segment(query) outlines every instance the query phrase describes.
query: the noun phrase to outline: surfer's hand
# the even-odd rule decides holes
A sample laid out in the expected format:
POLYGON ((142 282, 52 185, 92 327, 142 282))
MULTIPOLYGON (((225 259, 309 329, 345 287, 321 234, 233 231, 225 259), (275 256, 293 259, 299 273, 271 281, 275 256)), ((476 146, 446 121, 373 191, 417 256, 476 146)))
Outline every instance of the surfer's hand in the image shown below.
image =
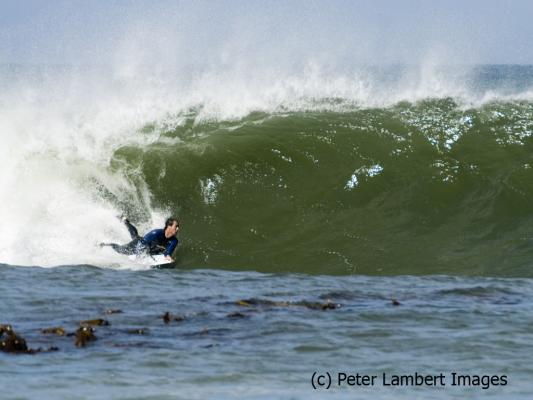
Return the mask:
POLYGON ((169 261, 173 261, 173 258, 170 256, 165 256, 165 260, 169 261))

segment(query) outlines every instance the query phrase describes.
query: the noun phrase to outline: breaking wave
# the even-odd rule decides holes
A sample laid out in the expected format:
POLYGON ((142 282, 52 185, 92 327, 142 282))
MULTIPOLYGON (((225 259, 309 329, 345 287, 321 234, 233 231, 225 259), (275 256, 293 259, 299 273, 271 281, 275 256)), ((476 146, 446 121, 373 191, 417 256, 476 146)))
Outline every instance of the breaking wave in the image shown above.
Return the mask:
POLYGON ((6 166, 0 172, 0 263, 48 266, 85 263, 104 266, 123 263, 119 257, 96 249, 98 241, 127 241, 129 235, 114 216, 125 212, 143 231, 161 223, 167 214, 178 214, 183 224, 178 260, 180 266, 330 274, 435 274, 530 276, 533 179, 533 134, 532 68, 495 66, 428 71, 403 67, 363 68, 352 74, 331 74, 311 66, 300 74, 254 76, 248 73, 196 71, 170 80, 152 76, 134 79, 69 68, 25 70, 4 66, 0 102, 0 154, 6 166))

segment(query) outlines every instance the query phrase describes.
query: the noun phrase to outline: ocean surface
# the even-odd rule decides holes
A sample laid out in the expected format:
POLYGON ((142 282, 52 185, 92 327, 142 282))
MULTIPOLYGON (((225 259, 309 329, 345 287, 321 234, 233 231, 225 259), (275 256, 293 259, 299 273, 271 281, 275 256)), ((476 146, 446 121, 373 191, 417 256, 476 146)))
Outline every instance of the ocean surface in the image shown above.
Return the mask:
POLYGON ((532 66, 366 67, 336 73, 311 69, 274 80, 269 76, 234 75, 226 71, 192 71, 136 76, 89 67, 1 65, 0 74, 0 156, 5 162, 0 174, 0 324, 10 324, 37 354, 0 353, 1 399, 297 399, 318 398, 353 399, 529 399, 533 394, 531 358, 533 318, 533 72, 532 66), (123 213, 143 232, 158 226, 171 214, 181 221, 176 262, 171 269, 149 269, 97 245, 101 242, 128 242, 128 233, 117 217, 123 213), (393 375, 443 375, 443 385, 385 385, 393 375), (108 324, 93 327, 97 340, 76 347, 74 333, 83 321, 101 318, 108 324), (341 374, 377 375, 376 384, 366 386, 335 382, 341 374), (61 326, 67 335, 44 334, 41 329, 61 326), (456 375, 469 376, 469 384, 452 385, 456 375), (330 373, 333 378, 330 388, 320 387, 330 373))

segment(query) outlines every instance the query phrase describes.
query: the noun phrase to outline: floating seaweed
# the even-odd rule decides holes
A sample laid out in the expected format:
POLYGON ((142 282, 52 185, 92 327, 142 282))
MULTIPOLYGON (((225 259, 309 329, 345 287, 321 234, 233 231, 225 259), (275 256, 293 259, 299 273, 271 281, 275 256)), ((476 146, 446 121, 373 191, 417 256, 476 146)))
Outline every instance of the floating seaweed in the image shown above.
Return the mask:
POLYGON ((63 327, 52 327, 51 328, 47 328, 41 329, 41 333, 46 334, 54 334, 60 336, 66 336, 67 334, 63 327))
POLYGON ((0 342, 0 351, 9 353, 26 354, 33 354, 41 352, 57 351, 59 349, 56 347, 51 347, 44 350, 40 348, 36 349, 32 349, 28 347, 25 339, 17 334, 16 334, 11 325, 0 325, 0 338, 3 338, 0 342), (5 339, 3 337, 5 333, 5 339))
POLYGON ((327 300, 324 302, 315 302, 301 301, 297 302, 281 301, 274 301, 266 299, 261 299, 252 298, 248 299, 244 299, 238 300, 236 302, 237 305, 245 307, 250 307, 254 306, 259 307, 302 307, 310 309, 321 310, 335 309, 340 307, 340 305, 327 300))
POLYGON ((91 326, 106 326, 110 325, 109 321, 99 318, 97 319, 85 320, 80 322, 80 325, 91 326))
POLYGON ((75 345, 78 347, 85 347, 87 343, 93 341, 97 340, 96 336, 94 334, 94 330, 92 327, 88 326, 81 326, 75 333, 75 345))
POLYGON ((171 313, 167 311, 162 317, 165 324, 167 324, 171 322, 171 321, 175 321, 180 322, 185 320, 185 316, 181 315, 176 315, 174 316, 170 314, 171 313))

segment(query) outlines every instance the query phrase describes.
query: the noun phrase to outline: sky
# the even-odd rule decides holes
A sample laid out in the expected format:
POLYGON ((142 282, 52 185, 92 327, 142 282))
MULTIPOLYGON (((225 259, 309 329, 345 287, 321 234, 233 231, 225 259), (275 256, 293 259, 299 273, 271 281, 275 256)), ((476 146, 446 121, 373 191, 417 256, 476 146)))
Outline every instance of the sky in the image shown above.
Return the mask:
POLYGON ((306 61, 327 62, 343 65, 358 63, 386 64, 431 62, 449 64, 533 64, 533 25, 530 21, 533 11, 533 0, 403 0, 255 1, 147 1, 89 0, 85 1, 1 0, 0 19, 0 63, 74 64, 155 63, 171 66, 178 64, 231 64, 246 61, 247 65, 282 65, 306 61))

